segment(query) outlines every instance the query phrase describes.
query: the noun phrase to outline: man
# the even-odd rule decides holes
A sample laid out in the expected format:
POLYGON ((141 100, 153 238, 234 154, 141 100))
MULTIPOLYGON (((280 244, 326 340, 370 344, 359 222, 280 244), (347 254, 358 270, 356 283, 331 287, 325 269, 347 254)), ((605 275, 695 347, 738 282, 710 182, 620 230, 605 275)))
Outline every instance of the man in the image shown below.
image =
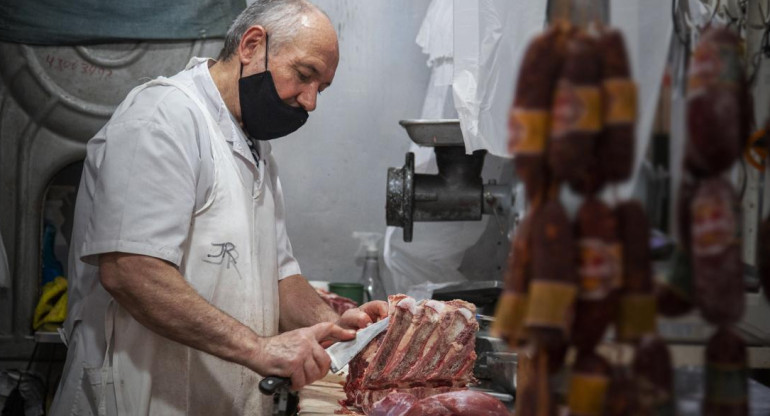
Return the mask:
POLYGON ((238 17, 228 33, 219 61, 194 59, 186 70, 169 79, 158 79, 133 90, 101 131, 90 142, 78 196, 71 254, 69 318, 65 324, 69 350, 62 379, 52 407, 53 415, 114 414, 203 415, 270 414, 272 398, 260 395, 257 385, 261 375, 290 376, 294 390, 321 378, 331 364, 320 343, 352 339, 355 330, 383 317, 388 310, 384 302, 373 302, 338 316, 316 294, 301 275, 285 230, 282 190, 267 139, 281 137, 301 126, 316 105, 316 96, 332 83, 338 61, 337 35, 326 15, 305 0, 257 0, 238 17))

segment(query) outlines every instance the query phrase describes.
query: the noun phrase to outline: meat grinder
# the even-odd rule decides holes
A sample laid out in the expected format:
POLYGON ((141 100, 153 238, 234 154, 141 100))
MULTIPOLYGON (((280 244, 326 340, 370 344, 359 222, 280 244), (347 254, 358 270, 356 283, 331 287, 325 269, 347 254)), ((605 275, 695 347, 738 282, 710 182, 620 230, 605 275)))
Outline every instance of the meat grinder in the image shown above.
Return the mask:
POLYGON ((481 174, 486 154, 486 150, 479 150, 470 154, 466 153, 459 120, 403 120, 398 123, 405 128, 410 139, 418 145, 433 147, 439 174, 425 174, 415 173, 414 153, 407 152, 405 165, 401 168, 389 168, 387 178, 386 217, 387 225, 402 227, 404 242, 411 242, 413 234, 413 222, 418 221, 480 221, 484 214, 500 216, 507 216, 513 203, 513 196, 511 186, 507 184, 498 184, 493 179, 484 185, 481 174))

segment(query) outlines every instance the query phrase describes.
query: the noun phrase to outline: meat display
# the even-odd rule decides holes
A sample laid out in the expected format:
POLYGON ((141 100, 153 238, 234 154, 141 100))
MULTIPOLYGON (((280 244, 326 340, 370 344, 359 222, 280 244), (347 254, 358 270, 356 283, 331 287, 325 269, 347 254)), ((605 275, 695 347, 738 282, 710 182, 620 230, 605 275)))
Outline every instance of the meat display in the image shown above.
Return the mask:
POLYGON ((391 393, 387 396, 373 405, 370 416, 493 416, 510 415, 501 402, 489 395, 479 392, 464 390, 439 394, 419 400, 409 393, 391 393))
POLYGON ((350 309, 356 308, 358 305, 356 302, 348 298, 332 293, 320 288, 316 288, 316 291, 319 295, 327 304, 333 308, 336 313, 341 314, 350 309))
POLYGON ((390 295, 389 300, 389 312, 390 320, 388 328, 373 341, 349 363, 349 373, 344 389, 347 396, 346 405, 357 406, 369 414, 374 404, 394 392, 407 393, 419 400, 433 395, 465 389, 467 384, 474 380, 472 371, 476 357, 475 348, 475 335, 479 327, 475 317, 476 307, 472 304, 458 299, 445 302, 430 300, 418 302, 405 295, 390 295))

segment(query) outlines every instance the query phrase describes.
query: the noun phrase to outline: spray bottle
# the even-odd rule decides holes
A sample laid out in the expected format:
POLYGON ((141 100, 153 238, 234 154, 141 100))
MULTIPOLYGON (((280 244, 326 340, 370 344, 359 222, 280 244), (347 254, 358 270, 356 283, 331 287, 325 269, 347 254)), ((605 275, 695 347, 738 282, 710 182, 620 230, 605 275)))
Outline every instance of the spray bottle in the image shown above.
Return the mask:
POLYGON ((379 253, 378 244, 382 237, 382 233, 368 232, 353 232, 353 238, 359 239, 360 245, 356 255, 356 259, 363 258, 363 271, 360 282, 364 287, 364 293, 366 301, 379 300, 386 300, 386 294, 379 273, 379 253))

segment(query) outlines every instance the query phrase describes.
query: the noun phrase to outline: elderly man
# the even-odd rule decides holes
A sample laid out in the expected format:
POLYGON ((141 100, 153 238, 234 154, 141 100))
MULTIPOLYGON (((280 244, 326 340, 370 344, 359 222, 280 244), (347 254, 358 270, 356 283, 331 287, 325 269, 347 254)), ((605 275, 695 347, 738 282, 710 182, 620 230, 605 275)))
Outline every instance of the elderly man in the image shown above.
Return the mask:
POLYGON ((373 302, 338 316, 316 294, 301 275, 285 230, 282 190, 268 140, 288 134, 300 127, 315 108, 317 95, 331 84, 338 62, 337 37, 327 16, 305 0, 257 0, 237 18, 227 35, 219 60, 193 59, 186 70, 170 78, 160 78, 134 89, 118 108, 110 121, 90 142, 78 197, 71 255, 70 311, 65 327, 69 349, 62 380, 51 410, 54 415, 118 414, 199 415, 271 414, 272 398, 260 395, 257 382, 266 375, 290 376, 294 390, 321 378, 331 364, 320 343, 354 338, 354 331, 387 314, 385 302, 373 302))

